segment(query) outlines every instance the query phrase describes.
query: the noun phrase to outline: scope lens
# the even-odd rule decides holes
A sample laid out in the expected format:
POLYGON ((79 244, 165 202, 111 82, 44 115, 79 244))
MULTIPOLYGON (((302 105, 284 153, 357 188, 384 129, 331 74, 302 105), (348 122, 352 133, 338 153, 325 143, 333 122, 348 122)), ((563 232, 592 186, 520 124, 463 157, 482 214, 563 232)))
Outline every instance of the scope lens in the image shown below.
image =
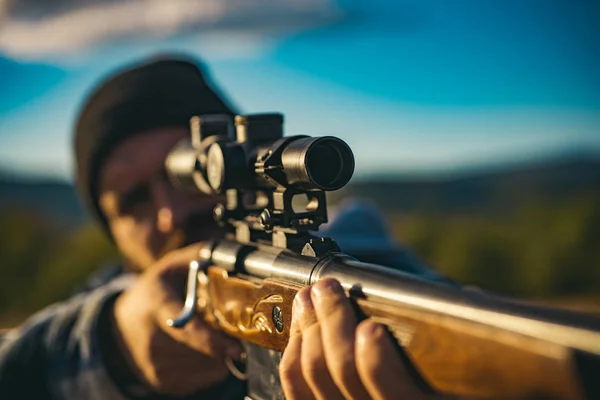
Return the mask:
POLYGON ((282 155, 284 170, 290 184, 297 185, 306 189, 317 189, 329 191, 336 190, 348 183, 354 171, 354 158, 352 152, 346 143, 336 137, 318 137, 316 138, 301 138, 290 143, 282 155))
POLYGON ((306 167, 309 174, 316 186, 327 187, 335 186, 336 181, 342 172, 344 165, 344 161, 338 149, 330 143, 325 142, 321 142, 310 147, 306 155, 306 167))

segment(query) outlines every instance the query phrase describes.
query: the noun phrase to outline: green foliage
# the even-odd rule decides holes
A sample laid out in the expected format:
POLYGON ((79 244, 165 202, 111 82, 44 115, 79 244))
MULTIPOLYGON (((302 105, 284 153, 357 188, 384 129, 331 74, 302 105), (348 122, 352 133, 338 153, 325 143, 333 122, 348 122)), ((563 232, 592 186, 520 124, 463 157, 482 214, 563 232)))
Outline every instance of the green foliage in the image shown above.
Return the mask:
POLYGON ((395 235, 411 247, 428 262, 452 278, 464 283, 472 284, 494 291, 527 297, 544 298, 569 295, 600 293, 600 195, 588 195, 559 203, 537 204, 527 204, 509 215, 434 215, 419 213, 392 218, 395 235))
POLYGON ((0 215, 0 264, 1 268, 0 291, 0 312, 14 311, 21 307, 22 300, 31 287, 32 277, 36 276, 43 267, 44 256, 53 245, 54 239, 52 235, 53 229, 52 225, 40 216, 21 209, 5 210, 0 215))
POLYGON ((89 225, 74 229, 68 229, 31 210, 10 207, 0 211, 0 316, 12 320, 19 319, 35 311, 48 304, 68 297, 77 286, 82 284, 90 273, 108 261, 117 259, 117 254, 103 234, 96 227, 89 225))
POLYGON ((102 232, 91 224, 82 227, 68 234, 47 253, 47 260, 46 267, 41 270, 34 282, 34 291, 35 295, 32 299, 34 309, 39 304, 49 303, 63 299, 69 296, 77 286, 82 285, 93 271, 111 262, 118 260, 118 254, 102 232))

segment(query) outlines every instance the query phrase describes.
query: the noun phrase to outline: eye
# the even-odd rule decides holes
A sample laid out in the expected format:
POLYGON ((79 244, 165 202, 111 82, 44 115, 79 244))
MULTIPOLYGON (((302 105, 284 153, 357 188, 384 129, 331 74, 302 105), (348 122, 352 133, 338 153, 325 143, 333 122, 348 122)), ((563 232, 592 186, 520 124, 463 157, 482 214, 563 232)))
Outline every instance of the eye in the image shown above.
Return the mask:
POLYGON ((119 210, 121 214, 131 214, 134 210, 138 206, 147 204, 150 200, 150 192, 149 188, 146 184, 142 184, 134 187, 122 195, 119 201, 119 210))

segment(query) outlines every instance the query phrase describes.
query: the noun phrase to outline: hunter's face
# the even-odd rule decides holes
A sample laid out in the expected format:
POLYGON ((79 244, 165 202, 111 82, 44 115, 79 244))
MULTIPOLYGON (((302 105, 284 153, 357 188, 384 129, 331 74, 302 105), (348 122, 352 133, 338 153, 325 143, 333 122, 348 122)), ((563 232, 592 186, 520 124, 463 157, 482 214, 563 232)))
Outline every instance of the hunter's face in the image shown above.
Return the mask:
POLYGON ((167 154, 178 141, 189 136, 189 132, 182 128, 162 128, 136 135, 120 144, 109 156, 100 173, 100 208, 106 217, 115 242, 131 268, 145 269, 167 252, 194 242, 211 239, 221 233, 212 216, 212 210, 220 199, 201 194, 176 190, 169 182, 164 169, 164 161, 167 154))

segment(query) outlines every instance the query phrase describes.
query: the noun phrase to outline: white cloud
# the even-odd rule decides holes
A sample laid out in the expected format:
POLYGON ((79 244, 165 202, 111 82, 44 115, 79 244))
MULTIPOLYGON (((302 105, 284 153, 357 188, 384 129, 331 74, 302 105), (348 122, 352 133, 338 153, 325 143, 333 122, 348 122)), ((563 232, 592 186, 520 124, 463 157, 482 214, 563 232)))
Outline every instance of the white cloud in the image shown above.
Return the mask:
POLYGON ((87 2, 31 0, 20 3, 0 0, 0 50, 14 57, 27 58, 57 57, 62 55, 71 56, 101 44, 118 42, 123 39, 140 39, 150 41, 179 34, 205 34, 210 37, 209 44, 217 36, 224 38, 224 46, 213 45, 213 50, 232 57, 244 55, 245 44, 256 46, 257 39, 285 34, 332 22, 340 18, 342 14, 330 0, 126 0, 118 2, 96 1, 87 2), (66 9, 64 3, 71 4, 66 9))

